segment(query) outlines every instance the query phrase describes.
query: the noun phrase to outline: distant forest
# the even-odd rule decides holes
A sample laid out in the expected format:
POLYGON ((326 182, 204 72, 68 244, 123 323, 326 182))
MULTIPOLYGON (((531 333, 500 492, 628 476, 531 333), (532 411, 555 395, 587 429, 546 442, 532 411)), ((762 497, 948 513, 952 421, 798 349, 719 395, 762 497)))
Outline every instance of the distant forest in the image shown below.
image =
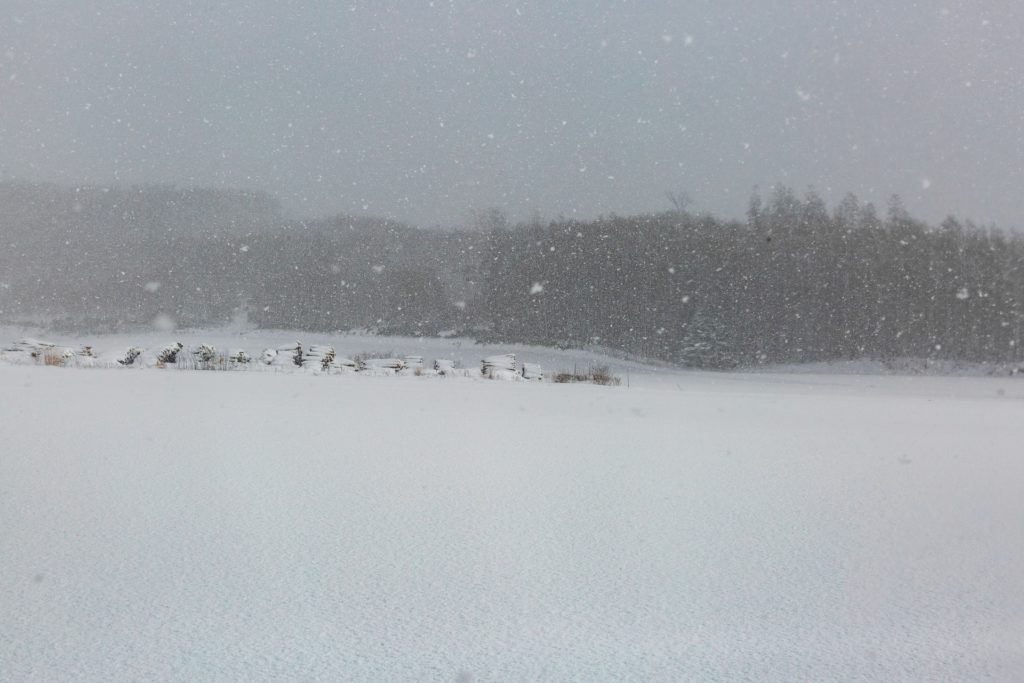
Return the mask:
POLYGON ((423 335, 458 334, 484 340, 578 347, 599 346, 642 357, 704 368, 848 359, 908 357, 1003 362, 1024 360, 1024 239, 950 218, 935 227, 914 219, 894 197, 884 214, 849 195, 832 210, 812 191, 801 197, 785 187, 752 197, 745 221, 725 220, 679 208, 659 214, 509 225, 498 211, 480 214, 476 231, 421 230, 383 219, 342 217, 309 221, 286 220, 274 199, 261 193, 184 189, 163 186, 73 189, 39 184, 5 183, 0 184, 0 319, 9 322, 44 319, 52 325, 95 331, 134 327, 166 314, 180 326, 215 326, 243 316, 258 327, 326 331, 365 329, 384 334, 423 335))

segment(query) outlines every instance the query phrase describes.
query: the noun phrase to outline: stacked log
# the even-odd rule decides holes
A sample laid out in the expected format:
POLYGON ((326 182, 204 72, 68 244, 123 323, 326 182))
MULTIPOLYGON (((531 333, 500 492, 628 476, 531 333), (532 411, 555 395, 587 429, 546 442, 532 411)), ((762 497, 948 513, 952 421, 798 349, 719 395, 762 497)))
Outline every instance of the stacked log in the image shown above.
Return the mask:
POLYGON ((95 367, 98 360, 97 356, 92 347, 88 345, 83 345, 76 350, 68 349, 69 353, 68 362, 80 367, 95 367))
POLYGON ((54 349, 49 351, 44 354, 44 362, 49 365, 66 365, 70 362, 74 362, 77 353, 71 348, 63 347, 65 348, 54 349))
POLYGON ((12 350, 19 349, 28 350, 37 354, 38 354, 47 349, 51 349, 56 347, 56 343, 43 341, 32 338, 24 338, 16 342, 12 350))
POLYGON ((276 367, 302 367, 302 362, 303 350, 300 341, 293 344, 278 347, 269 364, 276 367))
MULTIPOLYGON (((119 351, 105 352, 99 357, 90 345, 73 348, 60 347, 53 343, 26 338, 0 350, 15 363, 20 356, 26 362, 45 363, 49 365, 117 365, 125 366, 140 365, 162 367, 175 363, 182 367, 211 369, 215 363, 220 368, 247 364, 253 360, 243 349, 234 349, 226 354, 207 344, 187 348, 179 341, 145 351, 133 346, 119 351)), ((449 359, 436 359, 430 369, 426 369, 422 355, 410 355, 400 358, 361 358, 357 361, 337 355, 333 347, 328 345, 312 345, 304 350, 300 341, 273 349, 264 349, 261 362, 269 366, 343 372, 368 371, 373 374, 417 374, 476 377, 476 370, 456 369, 456 361, 449 359)), ((481 376, 492 379, 543 381, 544 377, 541 365, 536 363, 517 363, 515 354, 505 352, 482 359, 481 376)))
POLYGON ((330 364, 330 369, 345 372, 355 372, 358 368, 357 363, 352 359, 335 355, 330 364))
POLYGON ((543 381, 543 372, 540 364, 532 363, 526 363, 522 363, 521 372, 522 377, 527 380, 538 381, 543 381))
POLYGON ((48 366, 66 366, 69 362, 73 362, 75 358, 75 353, 72 348, 54 346, 47 348, 41 349, 35 357, 36 361, 48 366))
POLYGON ((32 361, 41 361, 44 355, 56 348, 56 344, 29 338, 24 338, 4 349, 5 355, 27 362, 32 361))
POLYGON ((484 358, 482 362, 482 373, 484 377, 492 379, 510 379, 516 376, 516 363, 514 354, 509 353, 495 355, 484 358))
POLYGON ((332 346, 320 345, 311 345, 307 351, 303 354, 301 364, 303 368, 308 370, 323 371, 327 370, 331 365, 335 357, 335 351, 332 346))
POLYGON ((366 358, 361 361, 361 370, 375 372, 385 374, 391 374, 396 373, 404 368, 404 363, 401 359, 395 358, 366 358))

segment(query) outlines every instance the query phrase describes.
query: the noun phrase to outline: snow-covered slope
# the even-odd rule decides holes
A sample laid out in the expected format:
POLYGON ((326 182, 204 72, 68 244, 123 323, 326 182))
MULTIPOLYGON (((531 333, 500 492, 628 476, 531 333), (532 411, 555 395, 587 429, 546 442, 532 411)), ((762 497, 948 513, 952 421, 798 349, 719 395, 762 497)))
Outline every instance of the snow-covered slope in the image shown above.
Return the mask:
MULTIPOLYGON (((629 387, 254 373, 96 371, 0 364, 0 680, 656 680, 1021 680, 1024 666, 1024 381, 1012 379, 746 375, 637 371, 629 387)), ((367 350, 365 338, 348 348, 329 338, 345 354, 367 350)), ((556 366, 567 358, 552 352, 535 360, 556 366)))

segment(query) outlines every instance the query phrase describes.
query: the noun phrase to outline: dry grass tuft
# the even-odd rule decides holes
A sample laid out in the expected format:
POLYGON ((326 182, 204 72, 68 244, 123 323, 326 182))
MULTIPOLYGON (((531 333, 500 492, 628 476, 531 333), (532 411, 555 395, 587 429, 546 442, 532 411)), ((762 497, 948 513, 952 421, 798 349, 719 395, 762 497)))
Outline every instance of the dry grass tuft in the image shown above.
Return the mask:
POLYGON ((42 356, 43 364, 47 366, 62 367, 65 365, 66 360, 63 354, 52 350, 47 350, 42 356))
POLYGON ((610 368, 606 365, 593 367, 582 373, 575 370, 571 372, 567 371, 558 371, 553 377, 554 383, 592 383, 605 386, 617 386, 621 383, 621 379, 610 372, 610 368))
POLYGON ((619 385, 621 381, 620 378, 611 374, 609 366, 604 365, 595 367, 590 372, 592 382, 596 384, 607 386, 615 386, 619 385))

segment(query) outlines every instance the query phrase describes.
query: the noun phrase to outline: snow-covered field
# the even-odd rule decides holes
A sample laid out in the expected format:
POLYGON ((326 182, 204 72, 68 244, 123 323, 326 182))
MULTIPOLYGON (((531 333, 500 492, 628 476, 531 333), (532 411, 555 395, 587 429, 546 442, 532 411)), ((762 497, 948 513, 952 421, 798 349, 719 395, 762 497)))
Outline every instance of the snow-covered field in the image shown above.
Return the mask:
MULTIPOLYGON (((0 680, 376 680, 729 680, 1023 680, 1024 668, 1024 379, 675 372, 608 360, 618 374, 630 369, 630 387, 291 373, 91 370, 0 364, 0 680)), ((312 338, 348 353, 388 349, 473 363, 489 351, 461 341, 312 338)), ((604 360, 563 351, 512 349, 550 370, 604 360)), ((239 345, 256 351, 296 337, 251 334, 239 345)), ((159 344, 177 337, 173 332, 131 342, 159 344)), ((101 337, 96 347, 130 341, 101 337)))

